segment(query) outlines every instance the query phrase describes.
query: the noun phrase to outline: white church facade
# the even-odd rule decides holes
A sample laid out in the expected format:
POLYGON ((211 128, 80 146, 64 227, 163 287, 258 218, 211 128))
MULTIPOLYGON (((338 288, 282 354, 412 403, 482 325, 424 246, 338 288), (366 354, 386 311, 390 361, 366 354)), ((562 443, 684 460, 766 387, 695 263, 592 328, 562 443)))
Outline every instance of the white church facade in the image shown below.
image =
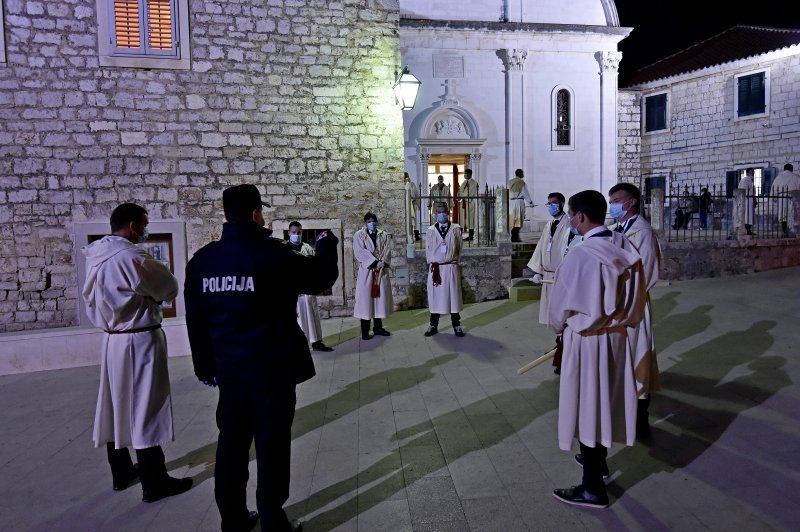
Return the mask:
POLYGON ((524 170, 527 187, 537 207, 525 214, 528 221, 545 221, 548 216, 544 207, 547 193, 558 190, 567 196, 585 188, 606 190, 617 181, 617 70, 621 56, 616 47, 631 29, 621 27, 613 0, 580 0, 567 3, 551 0, 470 0, 458 1, 400 0, 400 42, 402 62, 422 83, 414 109, 404 112, 404 168, 424 192, 442 174, 456 195, 458 176, 470 167, 480 187, 504 186, 519 167, 524 170))

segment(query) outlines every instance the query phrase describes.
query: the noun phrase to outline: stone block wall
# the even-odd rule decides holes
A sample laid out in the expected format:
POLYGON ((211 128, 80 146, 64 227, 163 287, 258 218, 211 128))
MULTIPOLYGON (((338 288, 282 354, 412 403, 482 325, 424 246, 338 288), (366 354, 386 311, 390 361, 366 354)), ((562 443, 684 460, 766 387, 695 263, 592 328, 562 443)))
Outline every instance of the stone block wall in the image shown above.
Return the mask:
POLYGON ((709 241, 705 242, 671 242, 663 246, 662 267, 662 274, 665 279, 679 280, 751 273, 789 267, 800 266, 800 242, 796 239, 771 239, 757 240, 748 239, 744 240, 709 241))
POLYGON ((641 114, 640 95, 637 91, 621 90, 618 93, 618 181, 631 183, 641 186, 641 114))
MULTIPOLYGON (((77 285, 72 225, 82 221, 107 221, 111 210, 121 202, 134 201, 148 209, 151 220, 176 219, 186 222, 189 254, 221 234, 221 191, 230 184, 256 183, 274 207, 265 218, 340 218, 343 223, 345 242, 361 225, 364 211, 377 211, 390 233, 403 233, 402 118, 391 90, 399 62, 399 8, 395 0, 190 0, 191 69, 175 70, 104 67, 98 65, 96 0, 4 1, 7 65, 0 67, 0 332, 76 325, 77 285)), ((402 238, 397 240, 396 260, 405 264, 402 238)), ((352 291, 352 281, 345 280, 345 291, 352 291)))

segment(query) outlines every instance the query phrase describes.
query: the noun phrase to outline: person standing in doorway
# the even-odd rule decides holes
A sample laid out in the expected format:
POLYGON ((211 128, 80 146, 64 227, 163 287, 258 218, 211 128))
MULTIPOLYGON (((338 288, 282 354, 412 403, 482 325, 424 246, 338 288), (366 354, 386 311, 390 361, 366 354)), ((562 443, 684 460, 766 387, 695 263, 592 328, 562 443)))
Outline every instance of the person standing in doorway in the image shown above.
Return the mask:
POLYGON ((754 180, 754 168, 747 168, 744 175, 739 183, 738 188, 744 190, 744 223, 747 235, 756 236, 752 229, 755 215, 756 195, 754 180))
POLYGON ((477 182, 472 179, 472 170, 468 168, 464 174, 464 180, 459 186, 458 193, 461 210, 461 215, 460 219, 468 232, 468 237, 464 240, 473 241, 478 218, 478 208, 479 204, 478 200, 479 188, 477 182))
POLYGON ((436 207, 437 222, 428 228, 426 236, 426 257, 428 265, 427 295, 430 314, 430 324, 423 336, 429 337, 437 334, 440 314, 450 314, 452 325, 456 336, 461 337, 465 336, 460 320, 460 313, 463 307, 461 289, 461 277, 459 264, 462 242, 462 228, 457 224, 450 223, 449 212, 446 204, 440 202, 436 207))
POLYGON ((428 206, 435 218, 435 205, 442 202, 449 206, 451 204, 452 198, 450 187, 444 183, 444 176, 440 174, 437 178, 437 183, 431 187, 428 206))
POLYGON ((413 233, 415 241, 420 241, 421 238, 418 226, 418 219, 420 215, 419 206, 419 191, 414 183, 411 182, 408 172, 404 172, 404 184, 406 192, 406 212, 409 219, 409 226, 413 233))
POLYGON ((373 334, 383 336, 391 336, 390 332, 383 327, 382 320, 390 315, 393 311, 393 301, 390 280, 386 270, 389 266, 391 258, 391 244, 389 235, 378 227, 378 217, 369 211, 364 217, 364 226, 353 235, 353 249, 354 255, 359 264, 355 290, 355 296, 354 317, 360 318, 362 339, 367 340, 373 337, 369 334, 371 320, 373 324, 373 334))
POLYGON ((777 197, 777 207, 776 212, 781 225, 782 233, 784 237, 790 237, 791 233, 789 229, 789 224, 794 218, 793 212, 794 212, 791 193, 800 189, 800 175, 794 171, 793 164, 787 163, 784 167, 783 171, 777 176, 772 185, 772 195, 777 197))
POLYGON ((135 245, 148 240, 148 213, 143 207, 129 202, 116 207, 110 216, 111 234, 81 249, 86 257, 87 275, 82 293, 88 316, 93 325, 105 331, 102 342, 100 380, 93 438, 96 446, 106 445, 108 460, 111 467, 114 490, 125 490, 135 478, 140 477, 144 502, 152 502, 187 491, 192 485, 192 478, 177 479, 168 475, 161 445, 174 440, 172 408, 167 359, 167 341, 162 327, 162 302, 174 300, 178 293, 178 282, 166 266, 135 245), (128 447, 135 448, 138 461, 138 469, 132 462, 128 447))
MULTIPOLYGON (((309 294, 298 294, 297 310, 298 323, 311 344, 312 349, 316 351, 327 352, 333 351, 333 348, 326 346, 323 341, 321 323, 317 301, 317 296, 309 294)), ((314 248, 310 245, 302 241, 302 225, 297 221, 292 221, 289 226, 288 234, 289 238, 288 244, 292 250, 304 256, 314 256, 314 248)))
POLYGON ((524 178, 524 173, 522 169, 515 170, 515 177, 510 180, 508 184, 509 196, 509 227, 511 227, 511 242, 521 242, 519 234, 524 222, 525 216, 526 204, 533 206, 524 178))

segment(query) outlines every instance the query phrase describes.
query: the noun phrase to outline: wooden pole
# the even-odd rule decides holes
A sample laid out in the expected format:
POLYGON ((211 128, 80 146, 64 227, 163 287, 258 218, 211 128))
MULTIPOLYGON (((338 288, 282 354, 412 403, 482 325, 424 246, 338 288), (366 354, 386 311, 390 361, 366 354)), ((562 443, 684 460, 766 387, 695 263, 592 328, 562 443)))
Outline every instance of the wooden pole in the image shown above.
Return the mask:
POLYGON ((517 370, 517 374, 522 374, 550 359, 551 359, 556 355, 557 347, 548 352, 531 362, 522 367, 517 370))

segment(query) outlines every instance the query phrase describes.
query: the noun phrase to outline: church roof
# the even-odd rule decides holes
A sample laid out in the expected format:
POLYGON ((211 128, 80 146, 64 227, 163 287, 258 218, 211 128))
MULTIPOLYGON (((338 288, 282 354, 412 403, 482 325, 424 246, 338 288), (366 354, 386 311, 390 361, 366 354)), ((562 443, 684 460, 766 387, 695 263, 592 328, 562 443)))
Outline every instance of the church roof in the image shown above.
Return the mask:
POLYGON ((800 29, 782 29, 741 25, 737 25, 674 54, 638 70, 628 82, 628 86, 633 86, 738 60, 767 53, 791 46, 800 44, 800 29))

